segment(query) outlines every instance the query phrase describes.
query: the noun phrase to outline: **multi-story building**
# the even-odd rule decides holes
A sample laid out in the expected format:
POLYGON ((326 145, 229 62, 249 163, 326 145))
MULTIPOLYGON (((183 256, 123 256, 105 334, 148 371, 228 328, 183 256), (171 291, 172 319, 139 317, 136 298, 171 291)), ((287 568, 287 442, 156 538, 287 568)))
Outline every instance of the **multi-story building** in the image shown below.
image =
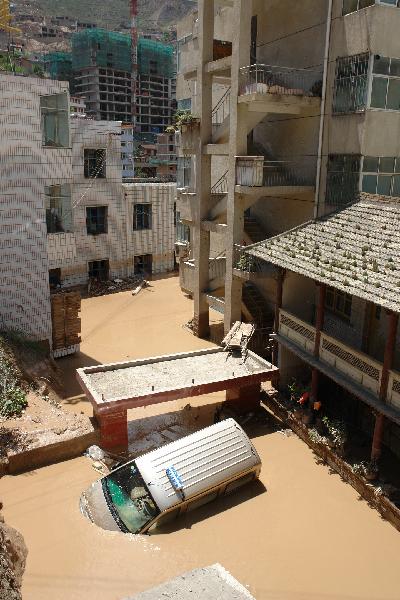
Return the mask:
POLYGON ((157 167, 157 176, 169 176, 173 178, 176 177, 177 161, 175 141, 176 139, 175 134, 165 133, 165 132, 157 135, 156 142, 156 154, 155 163, 157 167))
POLYGON ((134 142, 134 129, 132 123, 122 123, 121 148, 122 172, 122 179, 129 178, 134 178, 134 158, 136 145, 134 142))
MULTIPOLYGON (((175 207, 175 184, 122 184, 121 141, 121 122, 71 119, 68 83, 11 75, 1 75, 0 102, 3 118, 0 128, 2 143, 0 154, 0 187, 2 198, 0 211, 0 328, 17 330, 35 340, 53 342, 52 301, 50 286, 60 292, 86 286, 91 279, 110 279, 145 273, 160 273, 174 268, 175 207)), ((60 349, 65 352, 77 350, 73 347, 60 349)))
POLYGON ((398 322, 400 291, 397 273, 400 245, 396 224, 400 217, 399 135, 400 119, 399 49, 396 34, 400 27, 399 3, 388 0, 335 0, 325 3, 309 0, 300 4, 295 19, 283 3, 237 0, 231 2, 200 0, 198 14, 186 19, 178 33, 180 72, 178 76, 178 101, 194 104, 198 122, 182 131, 178 172, 178 210, 182 221, 191 227, 192 259, 181 264, 181 282, 193 291, 195 332, 199 335, 207 335, 210 305, 224 314, 226 331, 236 319, 249 318, 275 331, 273 360, 280 368, 280 385, 284 387, 293 377, 310 386, 311 401, 321 400, 327 414, 345 420, 350 430, 364 436, 366 452, 374 461, 381 456, 383 445, 400 454, 400 362, 398 322), (218 59, 215 55, 216 40, 232 41, 232 55, 218 59), (225 248, 225 268, 214 259, 221 245, 225 248), (232 37, 228 27, 240 23, 232 37))

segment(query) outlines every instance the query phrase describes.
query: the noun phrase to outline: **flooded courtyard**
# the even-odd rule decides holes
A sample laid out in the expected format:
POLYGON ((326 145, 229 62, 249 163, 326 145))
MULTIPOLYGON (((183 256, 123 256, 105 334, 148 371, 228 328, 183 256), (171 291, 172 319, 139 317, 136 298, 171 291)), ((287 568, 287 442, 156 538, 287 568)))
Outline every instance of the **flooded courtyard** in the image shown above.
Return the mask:
MULTIPOLYGON (((259 600, 399 600, 400 578, 397 566, 400 549, 400 534, 364 502, 359 500, 357 493, 317 460, 309 448, 294 435, 255 425, 248 432, 264 464, 260 481, 183 517, 161 534, 143 537, 104 531, 91 524, 78 512, 80 493, 99 477, 88 458, 79 458, 1 480, 0 489, 6 520, 23 534, 29 551, 22 593, 27 600, 118 600, 155 585, 191 569, 219 562, 259 600)), ((91 414, 91 407, 81 394, 74 372, 77 367, 211 347, 209 343, 195 338, 183 325, 192 317, 192 302, 181 294, 177 277, 157 280, 135 297, 128 292, 85 300, 82 304, 82 342, 80 355, 59 361, 64 373, 69 396, 63 405, 69 410, 91 414)), ((130 420, 179 411, 188 401, 182 400, 129 412, 130 420)), ((224 398, 221 393, 190 401, 191 405, 200 409, 199 426, 212 422, 212 406, 224 398)))

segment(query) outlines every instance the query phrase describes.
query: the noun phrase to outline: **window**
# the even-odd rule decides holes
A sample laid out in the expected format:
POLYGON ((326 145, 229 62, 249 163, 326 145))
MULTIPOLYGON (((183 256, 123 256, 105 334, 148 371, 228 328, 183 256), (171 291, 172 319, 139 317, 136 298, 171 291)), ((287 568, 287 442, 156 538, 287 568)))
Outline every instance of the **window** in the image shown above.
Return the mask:
POLYGON ((58 289, 61 285, 61 271, 60 267, 55 269, 50 269, 49 272, 49 280, 50 290, 58 289))
POLYGON ((69 146, 69 118, 68 93, 62 93, 49 96, 42 96, 40 99, 41 123, 43 146, 48 147, 57 148, 69 146))
POLYGON ((326 296, 325 305, 327 309, 339 316, 347 320, 349 320, 351 316, 352 306, 352 296, 349 294, 338 290, 334 288, 328 287, 326 292, 326 296))
POLYGON ((330 155, 328 160, 327 179, 326 200, 327 204, 339 207, 344 206, 352 202, 357 199, 359 188, 359 178, 361 157, 358 155, 330 155))
POLYGON ((362 191, 373 194, 377 194, 389 196, 400 197, 400 157, 363 157, 363 170, 361 187, 362 191))
POLYGON ((84 178, 106 178, 106 149, 84 149, 84 178))
POLYGON ((192 107, 192 99, 190 98, 184 98, 186 99, 181 99, 177 101, 177 106, 178 110, 180 110, 191 111, 192 107))
POLYGON ((108 207, 104 206, 96 207, 86 207, 86 218, 87 234, 90 235, 107 234, 108 207))
POLYGON ((149 276, 152 272, 152 257, 151 253, 146 255, 139 255, 134 257, 134 273, 143 275, 148 274, 149 276))
POLYGON ((65 232, 72 232, 72 211, 70 186, 66 184, 59 185, 47 186, 45 188, 45 199, 46 217, 47 233, 50 234, 65 232))
POLYGON ((108 259, 104 260, 100 260, 92 261, 88 263, 89 267, 89 278, 93 278, 102 281, 108 280, 109 276, 109 263, 108 259))
POLYGON ((367 96, 367 86, 369 62, 369 54, 360 54, 355 56, 340 58, 336 60, 336 71, 333 110, 334 114, 357 112, 364 110, 366 108, 367 96))
POLYGON ((148 230, 152 228, 152 204, 134 204, 133 229, 136 230, 148 230))
POLYGON ((176 241, 179 242, 190 242, 190 227, 183 223, 182 222, 180 216, 180 212, 176 211, 176 241))
POLYGON ((192 176, 192 161, 191 156, 186 156, 182 157, 177 157, 177 188, 190 188, 191 184, 192 176))
POLYGON ((388 5, 396 7, 400 7, 400 0, 343 0, 343 15, 351 13, 376 4, 388 5))
POLYGON ((370 108, 377 108, 389 110, 400 110, 400 59, 382 57, 377 55, 374 57, 373 70, 373 76, 371 97, 370 108))

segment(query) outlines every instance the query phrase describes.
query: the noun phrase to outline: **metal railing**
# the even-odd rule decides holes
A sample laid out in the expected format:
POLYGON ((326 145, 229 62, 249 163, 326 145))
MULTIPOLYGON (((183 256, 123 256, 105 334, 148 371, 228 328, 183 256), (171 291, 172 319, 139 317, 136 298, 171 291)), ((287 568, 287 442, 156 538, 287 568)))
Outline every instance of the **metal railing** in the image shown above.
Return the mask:
POLYGON ((212 111, 212 123, 213 127, 218 127, 222 125, 227 117, 229 116, 230 112, 230 104, 231 88, 228 88, 224 94, 218 102, 212 111))
POLYGON ((240 69, 239 92, 240 95, 251 94, 277 94, 303 96, 317 97, 321 97, 322 91, 322 72, 314 70, 292 68, 261 64, 254 64, 240 69))
POLYGON ((285 160, 265 161, 262 156, 256 159, 252 158, 238 158, 236 164, 236 184, 247 187, 269 187, 314 186, 316 175, 316 157, 302 157, 291 160, 285 160))
POLYGON ((212 187, 211 190, 211 194, 226 194, 228 191, 228 184, 227 179, 228 171, 226 171, 220 178, 212 187))

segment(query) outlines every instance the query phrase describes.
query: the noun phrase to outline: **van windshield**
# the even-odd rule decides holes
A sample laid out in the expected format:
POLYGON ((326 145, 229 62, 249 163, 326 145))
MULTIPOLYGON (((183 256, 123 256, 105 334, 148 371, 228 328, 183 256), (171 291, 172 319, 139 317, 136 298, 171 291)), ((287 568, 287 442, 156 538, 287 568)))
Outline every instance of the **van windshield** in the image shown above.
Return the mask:
POLYGON ((138 533, 151 521, 160 513, 148 491, 144 481, 137 468, 134 462, 115 471, 102 480, 104 494, 108 505, 114 517, 121 529, 134 533, 138 533))

